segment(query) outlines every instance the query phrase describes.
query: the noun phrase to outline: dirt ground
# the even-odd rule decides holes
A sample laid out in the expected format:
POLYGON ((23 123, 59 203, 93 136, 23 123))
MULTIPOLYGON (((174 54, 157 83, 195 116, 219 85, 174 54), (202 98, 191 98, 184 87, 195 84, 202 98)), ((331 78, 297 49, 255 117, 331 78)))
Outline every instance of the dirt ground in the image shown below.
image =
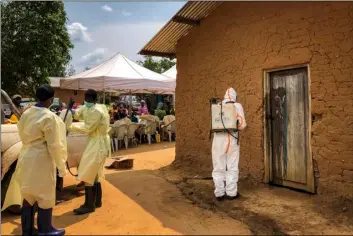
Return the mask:
POLYGON ((238 184, 238 189, 241 197, 237 200, 220 202, 216 201, 213 195, 214 188, 212 178, 210 176, 190 176, 191 171, 182 170, 174 165, 160 169, 160 175, 169 182, 174 184, 180 189, 184 196, 200 207, 215 212, 221 212, 225 213, 230 217, 238 220, 247 226, 251 234, 260 235, 316 235, 320 234, 331 235, 353 235, 353 199, 334 196, 322 196, 310 194, 277 186, 256 183, 252 180, 240 175, 240 180, 238 184))
MULTIPOLYGON (((103 194, 103 206, 91 215, 75 216, 72 211, 84 202, 83 192, 79 192, 74 185, 78 183, 70 176, 65 177, 65 196, 68 200, 54 207, 53 225, 59 228, 66 228, 66 235, 83 234, 107 234, 111 235, 118 234, 166 234, 170 235, 181 234, 250 234, 248 228, 242 223, 227 216, 223 213, 215 214, 211 211, 200 208, 182 195, 179 189, 173 184, 166 181, 153 170, 170 164, 174 160, 175 152, 174 143, 163 143, 150 146, 142 146, 119 152, 119 156, 126 156, 134 158, 134 167, 132 171, 106 170, 106 180, 102 182, 103 194)), ((3 212, 1 222, 1 235, 21 234, 20 217, 3 212)))
MULTIPOLYGON (((63 196, 66 200, 55 207, 54 212, 53 223, 57 227, 66 229, 67 235, 82 234, 193 234, 223 234, 241 234, 245 235, 254 234, 274 234, 278 235, 289 234, 340 234, 344 235, 353 234, 353 200, 349 199, 316 196, 287 189, 265 185, 254 185, 250 179, 241 179, 239 186, 241 198, 231 202, 227 201, 221 202, 215 201, 213 195, 213 184, 209 176, 189 176, 187 172, 183 172, 170 165, 174 160, 175 152, 174 143, 161 143, 163 144, 144 145, 124 151, 119 151, 118 155, 134 158, 134 168, 128 171, 106 170, 106 178, 103 182, 103 206, 91 215, 77 216, 73 215, 72 210, 83 203, 83 192, 74 187, 77 183, 73 177, 69 176, 65 177, 65 188, 63 196)), ((1 235, 16 234, 21 233, 19 216, 2 213, 1 235)))

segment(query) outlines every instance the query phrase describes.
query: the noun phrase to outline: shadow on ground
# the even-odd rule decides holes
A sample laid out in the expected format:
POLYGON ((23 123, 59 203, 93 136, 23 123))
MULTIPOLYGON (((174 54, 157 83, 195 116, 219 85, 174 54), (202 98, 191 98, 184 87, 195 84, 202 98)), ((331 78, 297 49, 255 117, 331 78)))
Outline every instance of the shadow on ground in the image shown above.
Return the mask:
POLYGON ((249 227, 250 231, 254 234, 269 234, 273 235, 294 234, 327 234, 336 235, 338 234, 353 235, 353 203, 352 199, 319 196, 296 191, 285 188, 272 186, 263 184, 254 184, 254 181, 246 177, 240 180, 238 188, 241 194, 240 198, 236 200, 219 202, 215 200, 213 192, 214 188, 212 179, 196 177, 180 178, 180 176, 187 176, 170 166, 160 170, 160 174, 168 181, 177 185, 183 195, 203 208, 225 212, 228 216, 241 221, 249 227))
POLYGON ((177 211, 177 209, 172 210, 171 205, 177 201, 185 201, 185 199, 180 193, 176 187, 170 184, 163 179, 155 175, 153 171, 147 170, 142 170, 140 171, 118 172, 106 175, 105 179, 114 186, 156 218, 160 220, 165 228, 167 227, 181 233, 193 233, 182 225, 179 227, 175 227, 172 217, 166 217, 167 214, 175 217, 180 214, 183 210, 177 211))
MULTIPOLYGON (((53 225, 57 228, 65 228, 69 226, 85 219, 89 216, 87 215, 78 216, 74 215, 72 211, 70 211, 58 216, 53 216, 53 225)), ((60 205, 75 198, 82 196, 84 193, 79 191, 75 185, 71 185, 64 188, 62 192, 57 192, 57 200, 61 200, 57 203, 56 207, 60 207, 60 205)), ((11 233, 13 235, 21 235, 22 231, 21 226, 21 224, 16 222, 20 217, 20 215, 18 215, 11 213, 7 211, 5 211, 1 213, 2 224, 3 223, 10 223, 17 226, 16 227, 11 233)), ((35 218, 35 225, 37 224, 36 221, 36 215, 35 218)), ((35 206, 35 211, 37 211, 37 209, 35 206)))
POLYGON ((139 154, 143 153, 152 152, 160 150, 163 150, 171 148, 175 148, 175 142, 163 142, 161 143, 156 144, 152 145, 144 144, 139 144, 137 149, 135 146, 134 146, 127 149, 124 148, 120 149, 116 152, 112 153, 112 156, 118 156, 122 155, 124 156, 128 155, 139 154))
POLYGON ((246 226, 235 220, 219 214, 214 214, 212 211, 201 209, 186 198, 182 194, 176 186, 168 182, 160 176, 158 176, 159 171, 141 170, 142 171, 124 172, 120 172, 107 175, 105 180, 117 188, 156 218, 166 227, 186 235, 197 234, 201 235, 211 234, 213 235, 218 234, 249 234, 250 232, 246 226), (225 224, 231 224, 231 227, 224 227, 225 224))

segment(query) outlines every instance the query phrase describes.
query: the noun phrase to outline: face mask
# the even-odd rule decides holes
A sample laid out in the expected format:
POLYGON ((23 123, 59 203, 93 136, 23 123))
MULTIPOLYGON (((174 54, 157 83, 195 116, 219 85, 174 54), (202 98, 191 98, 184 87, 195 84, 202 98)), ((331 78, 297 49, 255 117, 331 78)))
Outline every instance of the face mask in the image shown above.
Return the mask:
POLYGON ((88 108, 92 107, 94 104, 95 103, 91 103, 84 101, 84 105, 88 108))

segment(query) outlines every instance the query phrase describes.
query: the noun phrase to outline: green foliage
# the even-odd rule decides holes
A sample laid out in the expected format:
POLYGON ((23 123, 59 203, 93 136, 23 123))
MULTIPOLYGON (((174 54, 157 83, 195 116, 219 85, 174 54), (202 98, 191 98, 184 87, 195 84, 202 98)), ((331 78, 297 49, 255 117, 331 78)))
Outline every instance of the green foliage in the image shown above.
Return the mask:
POLYGON ((73 48, 66 26, 67 19, 63 2, 59 1, 10 1, 0 3, 1 9, 1 64, 2 88, 10 94, 18 93, 26 95, 33 95, 36 87, 42 84, 49 82, 48 77, 53 76, 61 77, 65 75, 65 68, 71 58, 69 49, 73 48))
POLYGON ((76 74, 76 71, 73 65, 70 65, 69 70, 68 68, 67 76, 71 76, 76 74))
POLYGON ((163 120, 164 116, 166 116, 166 111, 165 110, 157 109, 155 111, 155 116, 158 116, 160 120, 163 120))
POLYGON ((158 73, 162 73, 166 71, 175 65, 176 63, 175 61, 165 58, 162 59, 158 61, 153 59, 152 56, 145 56, 143 61, 137 61, 138 64, 153 71, 158 73))
POLYGON ((168 70, 176 64, 176 62, 165 58, 163 58, 163 59, 159 61, 161 69, 161 73, 162 73, 168 70))

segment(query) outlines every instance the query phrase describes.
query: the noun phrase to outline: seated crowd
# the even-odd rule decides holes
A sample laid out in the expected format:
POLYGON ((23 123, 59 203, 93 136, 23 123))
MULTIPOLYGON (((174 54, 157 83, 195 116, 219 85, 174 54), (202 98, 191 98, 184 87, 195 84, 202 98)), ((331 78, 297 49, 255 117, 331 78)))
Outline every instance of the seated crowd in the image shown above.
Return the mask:
MULTIPOLYGON (((131 109, 131 113, 129 116, 129 106, 122 102, 118 104, 114 103, 109 111, 111 122, 112 128, 117 128, 123 125, 129 126, 132 124, 137 124, 139 125, 135 132, 135 136, 137 140, 140 140, 140 143, 146 142, 148 137, 150 137, 157 141, 158 134, 162 135, 162 139, 168 138, 166 134, 173 129, 170 124, 175 121, 174 110, 172 106, 168 105, 164 106, 160 104, 157 105, 157 109, 149 111, 145 101, 141 100, 141 106, 137 110, 137 112, 131 109)), ((171 140, 170 136, 169 140, 171 140)))

